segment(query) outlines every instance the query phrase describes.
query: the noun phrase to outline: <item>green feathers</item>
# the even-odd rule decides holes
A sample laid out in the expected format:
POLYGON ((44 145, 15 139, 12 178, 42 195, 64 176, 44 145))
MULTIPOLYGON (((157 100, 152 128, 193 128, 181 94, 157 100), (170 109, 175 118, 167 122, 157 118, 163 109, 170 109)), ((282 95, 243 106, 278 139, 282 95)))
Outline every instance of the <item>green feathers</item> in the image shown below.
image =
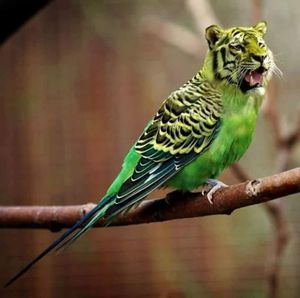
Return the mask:
POLYGON ((27 266, 6 284, 9 285, 32 267, 35 263, 52 250, 59 249, 72 243, 85 232, 102 216, 108 225, 113 218, 122 212, 127 210, 147 196, 153 190, 162 186, 168 186, 181 190, 191 190, 200 186, 209 179, 217 177, 223 169, 239 159, 244 153, 250 144, 255 128, 257 113, 262 101, 265 88, 275 67, 272 53, 268 48, 263 39, 266 29, 266 23, 261 22, 253 27, 237 27, 226 29, 213 25, 206 29, 206 37, 209 47, 202 69, 190 80, 168 97, 138 139, 125 158, 121 171, 108 190, 106 195, 93 210, 55 241, 27 266))

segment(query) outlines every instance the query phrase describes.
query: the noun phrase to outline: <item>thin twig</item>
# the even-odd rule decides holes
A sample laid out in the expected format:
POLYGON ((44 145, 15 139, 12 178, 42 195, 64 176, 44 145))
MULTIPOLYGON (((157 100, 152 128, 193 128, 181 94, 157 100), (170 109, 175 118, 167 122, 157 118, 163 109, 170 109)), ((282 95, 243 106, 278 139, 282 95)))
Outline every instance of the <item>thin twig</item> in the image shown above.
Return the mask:
POLYGON ((252 179, 250 177, 246 172, 240 165, 239 163, 234 163, 230 168, 234 175, 240 182, 248 180, 252 179))
POLYGON ((213 24, 219 24, 220 26, 220 22, 216 16, 212 7, 211 6, 210 2, 206 0, 186 0, 186 5, 192 16, 197 30, 202 35, 206 28, 207 27, 213 24))
POLYGON ((286 215, 286 211, 284 202, 280 200, 276 202, 270 201, 265 204, 267 210, 270 216, 273 221, 273 225, 274 235, 273 245, 271 245, 271 251, 268 258, 267 263, 267 279, 269 287, 269 292, 268 297, 273 298, 278 297, 278 292, 280 277, 280 270, 281 262, 283 255, 285 249, 290 239, 290 234, 289 223, 286 215))
POLYGON ((276 99, 277 97, 277 93, 276 86, 273 80, 269 84, 266 97, 263 104, 262 111, 264 116, 269 123, 270 128, 273 136, 273 139, 275 143, 274 145, 278 148, 282 146, 282 133, 280 123, 278 108, 276 99))
POLYGON ((254 23, 262 19, 262 0, 252 0, 251 2, 251 6, 252 6, 250 10, 251 12, 251 21, 254 23))

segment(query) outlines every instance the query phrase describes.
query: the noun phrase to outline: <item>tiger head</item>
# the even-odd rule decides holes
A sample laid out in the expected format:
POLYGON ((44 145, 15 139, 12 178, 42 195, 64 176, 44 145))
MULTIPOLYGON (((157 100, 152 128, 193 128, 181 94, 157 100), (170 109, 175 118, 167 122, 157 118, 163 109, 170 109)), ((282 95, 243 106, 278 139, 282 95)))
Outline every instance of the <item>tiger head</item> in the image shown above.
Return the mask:
POLYGON ((235 27, 227 29, 223 29, 215 24, 206 29, 206 37, 209 47, 208 55, 210 63, 210 68, 213 73, 213 80, 227 85, 232 85, 239 89, 244 93, 251 91, 260 92, 264 91, 265 86, 270 79, 275 65, 272 53, 266 44, 264 38, 266 32, 267 26, 265 22, 260 22, 252 27, 235 27))

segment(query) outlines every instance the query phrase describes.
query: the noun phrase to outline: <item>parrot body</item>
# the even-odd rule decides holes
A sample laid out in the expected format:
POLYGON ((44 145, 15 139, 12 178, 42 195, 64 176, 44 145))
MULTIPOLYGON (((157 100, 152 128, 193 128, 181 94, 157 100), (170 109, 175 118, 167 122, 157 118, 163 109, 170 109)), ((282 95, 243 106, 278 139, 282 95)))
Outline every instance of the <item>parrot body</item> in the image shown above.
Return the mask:
POLYGON ((263 37, 266 31, 266 22, 260 22, 253 27, 238 27, 223 29, 215 25, 208 27, 206 33, 209 49, 204 61, 203 68, 191 79, 167 98, 124 159, 121 171, 97 206, 93 209, 55 241, 6 284, 8 286, 32 267, 35 263, 52 250, 58 250, 72 243, 85 232, 90 229, 99 218, 103 217, 108 225, 119 213, 127 210, 143 199, 154 189, 167 186, 184 191, 190 191, 202 185, 219 176, 223 169, 241 158, 251 142, 255 127, 258 111, 263 99, 265 88, 276 66, 274 62, 272 53, 265 44, 263 37))
MULTIPOLYGON (((255 94, 245 96, 244 100, 234 98, 236 95, 233 89, 233 93, 219 95, 221 96, 221 102, 226 103, 226 108, 222 116, 222 124, 219 131, 218 136, 211 145, 210 149, 197 157, 162 185, 176 189, 191 191, 204 184, 210 178, 216 178, 227 167, 231 164, 240 159, 247 149, 251 142, 253 134, 255 130, 258 109, 257 102, 261 101, 260 96, 255 94)), ((134 145, 125 158, 122 169, 117 177, 108 190, 107 195, 111 195, 117 193, 122 185, 132 174, 141 156, 135 149, 134 145)))

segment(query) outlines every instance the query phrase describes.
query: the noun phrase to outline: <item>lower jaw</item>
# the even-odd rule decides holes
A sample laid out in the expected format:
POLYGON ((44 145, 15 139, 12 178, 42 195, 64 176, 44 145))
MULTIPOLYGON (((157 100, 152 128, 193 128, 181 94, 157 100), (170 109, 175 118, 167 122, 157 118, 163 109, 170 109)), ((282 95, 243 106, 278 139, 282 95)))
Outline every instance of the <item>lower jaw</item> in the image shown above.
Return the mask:
POLYGON ((259 87, 252 88, 246 91, 245 93, 249 94, 253 94, 261 96, 264 96, 265 94, 265 88, 262 86, 257 86, 259 87))
POLYGON ((259 94, 263 91, 264 93, 265 88, 261 85, 251 86, 245 81, 244 80, 240 86, 241 91, 244 93, 259 93, 259 94))

